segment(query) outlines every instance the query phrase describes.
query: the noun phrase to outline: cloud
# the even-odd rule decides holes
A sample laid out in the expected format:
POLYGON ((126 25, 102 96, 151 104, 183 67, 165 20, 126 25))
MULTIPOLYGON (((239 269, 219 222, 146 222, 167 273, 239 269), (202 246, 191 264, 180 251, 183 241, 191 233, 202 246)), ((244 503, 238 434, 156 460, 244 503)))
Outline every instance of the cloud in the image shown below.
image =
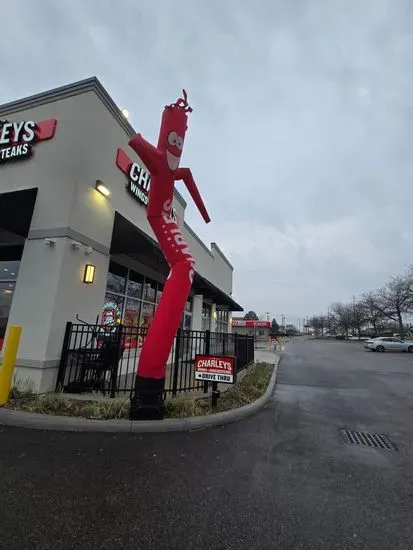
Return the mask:
POLYGON ((379 254, 379 250, 369 238, 364 226, 355 218, 342 218, 327 222, 323 222, 314 225, 306 223, 299 225, 288 225, 282 230, 272 225, 229 222, 220 226, 221 242, 221 247, 232 259, 238 269, 244 271, 269 270, 277 270, 283 272, 299 268, 300 264, 316 266, 321 266, 328 262, 338 262, 346 264, 349 269, 356 268, 365 273, 373 273, 382 268, 386 260, 379 254))
POLYGON ((350 299, 352 295, 379 285, 411 261, 413 230, 411 207, 413 196, 413 157, 411 153, 413 113, 413 79, 410 69, 413 59, 412 11, 409 0, 286 1, 262 0, 258 6, 233 0, 198 3, 182 0, 178 6, 166 0, 155 2, 73 0, 69 2, 16 0, 2 5, 2 17, 14 23, 3 27, 0 49, 3 76, 0 86, 2 100, 8 101, 96 74, 120 106, 130 109, 132 124, 150 140, 156 139, 160 112, 166 101, 175 99, 182 87, 186 87, 193 107, 183 161, 191 167, 214 220, 205 227, 188 196, 187 220, 205 241, 217 241, 235 266, 234 287, 245 308, 304 316, 326 308, 330 300, 350 299))

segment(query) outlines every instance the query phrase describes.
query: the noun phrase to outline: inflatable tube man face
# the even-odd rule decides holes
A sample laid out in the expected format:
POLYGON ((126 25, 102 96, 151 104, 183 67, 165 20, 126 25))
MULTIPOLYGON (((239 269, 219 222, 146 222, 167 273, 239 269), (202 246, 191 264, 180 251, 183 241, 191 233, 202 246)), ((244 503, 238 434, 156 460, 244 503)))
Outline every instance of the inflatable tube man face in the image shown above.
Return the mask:
POLYGON ((185 91, 183 91, 184 98, 171 105, 165 107, 161 121, 161 125, 157 147, 160 151, 165 152, 165 156, 168 168, 172 174, 179 168, 187 127, 187 113, 192 111, 187 102, 187 96, 185 91))

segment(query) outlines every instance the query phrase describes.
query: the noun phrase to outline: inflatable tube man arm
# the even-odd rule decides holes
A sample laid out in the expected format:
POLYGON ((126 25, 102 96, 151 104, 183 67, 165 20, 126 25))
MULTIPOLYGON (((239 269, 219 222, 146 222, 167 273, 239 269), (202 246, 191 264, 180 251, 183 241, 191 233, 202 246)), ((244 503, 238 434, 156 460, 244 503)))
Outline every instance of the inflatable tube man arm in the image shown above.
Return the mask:
POLYGON ((162 154, 159 149, 155 147, 143 138, 141 134, 136 134, 133 139, 130 140, 129 144, 134 151, 138 154, 143 163, 147 168, 151 174, 156 175, 158 166, 162 163, 162 154))
POLYGON ((198 189, 191 172, 190 168, 178 168, 175 173, 175 180, 182 180, 186 186, 194 202, 202 216, 206 224, 211 221, 208 213, 198 189))

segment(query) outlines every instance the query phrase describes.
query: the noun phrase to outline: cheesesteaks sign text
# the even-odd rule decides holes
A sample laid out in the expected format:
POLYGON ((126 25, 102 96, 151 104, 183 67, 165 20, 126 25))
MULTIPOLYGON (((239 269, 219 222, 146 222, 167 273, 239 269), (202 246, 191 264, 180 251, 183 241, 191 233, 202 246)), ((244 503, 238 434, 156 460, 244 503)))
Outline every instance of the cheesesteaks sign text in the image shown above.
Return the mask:
POLYGON ((40 141, 48 140, 54 137, 57 122, 54 118, 40 122, 28 121, 12 122, 5 120, 0 121, 0 164, 9 161, 31 157, 33 145, 40 141))

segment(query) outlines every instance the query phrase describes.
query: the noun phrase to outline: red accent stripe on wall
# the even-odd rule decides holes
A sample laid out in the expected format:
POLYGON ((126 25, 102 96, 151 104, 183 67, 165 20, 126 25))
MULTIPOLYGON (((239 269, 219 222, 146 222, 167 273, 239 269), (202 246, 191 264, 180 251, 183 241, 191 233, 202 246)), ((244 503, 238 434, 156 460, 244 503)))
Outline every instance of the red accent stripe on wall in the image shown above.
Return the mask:
POLYGON ((57 120, 55 119, 49 119, 36 123, 36 136, 38 141, 47 140, 53 138, 56 130, 57 120))
POLYGON ((118 167, 125 175, 129 176, 131 166, 133 163, 131 159, 128 156, 122 149, 119 148, 117 149, 116 164, 118 167))

